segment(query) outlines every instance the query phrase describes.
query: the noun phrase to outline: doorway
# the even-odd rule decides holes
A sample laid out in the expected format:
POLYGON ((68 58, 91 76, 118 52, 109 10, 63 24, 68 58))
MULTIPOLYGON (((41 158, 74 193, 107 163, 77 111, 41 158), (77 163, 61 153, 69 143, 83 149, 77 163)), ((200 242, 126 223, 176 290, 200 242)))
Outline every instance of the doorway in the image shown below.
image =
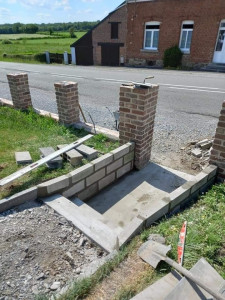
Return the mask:
POLYGON ((220 26, 217 40, 216 47, 214 53, 213 62, 216 63, 220 63, 225 64, 225 20, 222 20, 220 26))

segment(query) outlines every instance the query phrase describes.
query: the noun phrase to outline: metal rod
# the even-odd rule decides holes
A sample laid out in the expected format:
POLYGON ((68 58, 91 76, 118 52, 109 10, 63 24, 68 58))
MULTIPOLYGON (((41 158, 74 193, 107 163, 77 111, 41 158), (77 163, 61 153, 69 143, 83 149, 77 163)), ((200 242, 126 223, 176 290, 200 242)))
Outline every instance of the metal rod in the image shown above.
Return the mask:
POLYGON ((87 123, 87 121, 83 112, 82 108, 81 107, 79 103, 79 108, 85 123, 87 123))

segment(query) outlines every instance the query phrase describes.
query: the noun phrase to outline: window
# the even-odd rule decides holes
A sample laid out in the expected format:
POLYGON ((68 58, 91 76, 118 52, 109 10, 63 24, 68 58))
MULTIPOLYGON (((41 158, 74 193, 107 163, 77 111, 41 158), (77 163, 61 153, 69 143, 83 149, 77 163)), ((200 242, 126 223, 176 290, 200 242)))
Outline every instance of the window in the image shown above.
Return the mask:
POLYGON ((225 40, 225 21, 222 21, 220 27, 219 33, 218 35, 216 47, 215 51, 220 51, 218 52, 222 51, 224 42, 225 40))
POLYGON ((118 39, 118 24, 120 23, 116 22, 112 22, 111 25, 111 39, 118 39))
POLYGON ((182 25, 181 35, 180 42, 180 49, 184 52, 185 52, 189 53, 190 51, 191 42, 192 38, 192 34, 194 25, 194 22, 192 21, 184 21, 182 25))
POLYGON ((160 27, 160 23, 158 22, 149 22, 145 24, 145 28, 144 45, 144 49, 155 50, 159 49, 158 48, 159 34, 160 27))

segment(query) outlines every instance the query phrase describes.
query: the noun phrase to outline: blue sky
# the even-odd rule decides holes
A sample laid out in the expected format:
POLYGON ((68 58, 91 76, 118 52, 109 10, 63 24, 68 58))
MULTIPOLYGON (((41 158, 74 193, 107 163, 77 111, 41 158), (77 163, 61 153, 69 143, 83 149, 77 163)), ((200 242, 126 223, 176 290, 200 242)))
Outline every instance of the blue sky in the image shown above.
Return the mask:
POLYGON ((116 0, 112 1, 108 0, 0 0, 0 24, 9 23, 21 22, 22 23, 43 23, 66 22, 87 21, 91 21, 100 20, 103 18, 111 11, 123 2, 122 0, 116 0))

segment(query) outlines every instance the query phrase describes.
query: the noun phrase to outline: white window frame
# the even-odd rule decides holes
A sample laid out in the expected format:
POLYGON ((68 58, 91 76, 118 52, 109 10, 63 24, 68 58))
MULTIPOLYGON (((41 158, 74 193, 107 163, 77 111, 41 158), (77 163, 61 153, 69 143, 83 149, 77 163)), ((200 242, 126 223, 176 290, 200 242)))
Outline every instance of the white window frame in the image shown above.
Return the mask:
POLYGON ((192 32, 193 35, 193 28, 183 28, 183 25, 193 25, 194 27, 194 21, 188 20, 190 21, 183 21, 182 23, 181 30, 179 46, 181 51, 185 53, 190 53, 190 50, 191 46, 190 44, 190 48, 181 48, 181 45, 183 33, 185 31, 187 32, 185 46, 187 42, 188 32, 192 32))
POLYGON ((145 23, 144 36, 144 42, 143 49, 150 50, 156 50, 154 51, 158 50, 158 45, 157 47, 153 47, 153 40, 154 32, 158 32, 160 31, 160 27, 159 29, 146 29, 146 26, 151 25, 153 25, 160 26, 160 22, 153 21, 151 22, 147 22, 145 23), (151 31, 152 33, 151 39, 151 43, 150 47, 147 47, 145 46, 146 42, 146 33, 151 31))

